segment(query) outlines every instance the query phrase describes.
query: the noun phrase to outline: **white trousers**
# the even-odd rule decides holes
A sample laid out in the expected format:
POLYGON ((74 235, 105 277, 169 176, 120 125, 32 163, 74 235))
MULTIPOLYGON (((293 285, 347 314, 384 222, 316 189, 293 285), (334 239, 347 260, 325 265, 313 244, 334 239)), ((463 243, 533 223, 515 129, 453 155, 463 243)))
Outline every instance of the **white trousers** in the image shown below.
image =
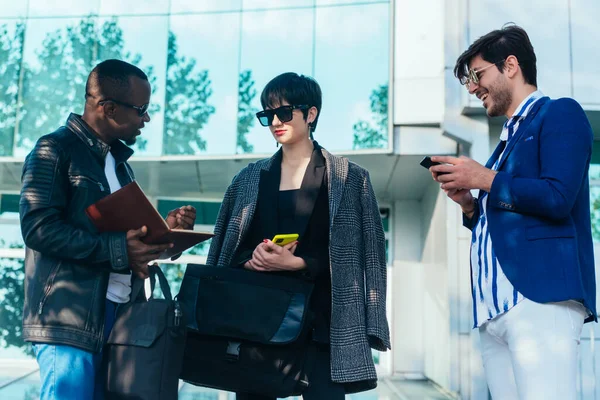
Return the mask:
POLYGON ((576 400, 577 361, 581 331, 586 314, 585 306, 573 301, 543 304, 524 299, 509 311, 489 321, 479 328, 484 369, 489 389, 493 400, 576 400))

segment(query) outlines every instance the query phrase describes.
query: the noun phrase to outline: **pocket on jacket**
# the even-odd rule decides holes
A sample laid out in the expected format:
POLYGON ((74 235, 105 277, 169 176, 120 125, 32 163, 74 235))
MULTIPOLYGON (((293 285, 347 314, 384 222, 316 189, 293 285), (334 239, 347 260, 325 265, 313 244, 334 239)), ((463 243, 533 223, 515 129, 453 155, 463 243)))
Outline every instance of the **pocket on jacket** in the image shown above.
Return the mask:
POLYGON ((529 240, 534 240, 552 238, 570 238, 575 237, 575 231, 574 227, 570 226, 559 226, 539 225, 541 226, 527 227, 526 230, 526 238, 529 240))

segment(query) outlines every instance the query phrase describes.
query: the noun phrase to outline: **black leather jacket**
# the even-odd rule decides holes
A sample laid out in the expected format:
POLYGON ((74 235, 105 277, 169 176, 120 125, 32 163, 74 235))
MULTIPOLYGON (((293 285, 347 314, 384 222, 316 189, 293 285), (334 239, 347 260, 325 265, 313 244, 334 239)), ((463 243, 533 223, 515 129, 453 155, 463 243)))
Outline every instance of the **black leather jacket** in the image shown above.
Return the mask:
POLYGON ((20 203, 20 217, 22 233, 26 247, 25 270, 25 294, 23 316, 23 337, 25 341, 70 345, 92 352, 100 351, 103 344, 105 301, 110 271, 129 273, 126 233, 99 233, 86 215, 85 208, 111 192, 104 171, 105 156, 110 150, 115 159, 117 176, 122 186, 134 180, 132 169, 126 161, 134 152, 118 140, 110 147, 99 139, 79 115, 71 114, 65 126, 48 135, 41 137, 24 162, 20 203))

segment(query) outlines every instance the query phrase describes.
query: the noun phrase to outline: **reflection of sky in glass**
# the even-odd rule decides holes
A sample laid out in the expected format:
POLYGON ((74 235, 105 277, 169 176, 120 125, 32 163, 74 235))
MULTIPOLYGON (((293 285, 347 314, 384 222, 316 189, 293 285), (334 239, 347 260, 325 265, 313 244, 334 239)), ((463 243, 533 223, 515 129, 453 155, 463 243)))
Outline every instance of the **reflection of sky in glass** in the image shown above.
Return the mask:
MULTIPOLYGON (((492 30, 501 28, 506 22, 513 22, 524 28, 528 33, 537 56, 538 84, 540 90, 550 97, 557 97, 572 96, 571 87, 568 17, 568 0, 532 0, 528 1, 516 0, 506 0, 501 2, 494 0, 479 0, 470 2, 470 12, 471 16, 469 21, 470 37, 466 40, 470 43, 492 30)), ((480 105, 479 101, 471 95, 470 100, 474 105, 480 105)))
POLYGON ((315 62, 315 77, 320 83, 323 93, 323 113, 319 120, 315 136, 319 143, 330 150, 343 150, 352 149, 353 125, 360 120, 371 121, 370 98, 372 91, 382 85, 388 83, 389 77, 389 4, 375 4, 377 5, 317 8, 317 16, 315 62))
POLYGON ((200 1, 196 0, 171 0, 171 13, 197 12, 237 10, 241 9, 242 0, 204 0, 200 1))
POLYGON ((347 4, 358 3, 362 4, 367 3, 389 3, 389 1, 375 0, 315 0, 317 6, 326 5, 332 5, 347 4))
POLYGON ((14 1, 10 0, 8 1, 2 1, 0 5, 0 17, 25 17, 27 14, 27 3, 24 1, 14 1))
POLYGON ((261 9, 272 9, 288 7, 312 7, 314 4, 314 0, 253 0, 243 0, 243 4, 242 6, 244 10, 261 9))
MULTIPOLYGON (((6 248, 12 245, 19 245, 23 246, 23 240, 21 232, 20 227, 17 223, 13 224, 0 224, 0 243, 3 242, 6 248)), ((6 218, 6 213, 3 213, 1 217, 6 218)))
MULTIPOLYGON (((100 0, 63 0, 59 1, 37 0, 28 0, 29 6, 29 17, 68 16, 85 16, 91 14, 97 14, 99 8, 100 0)), ((26 3, 26 0, 16 0, 17 3, 26 3)))
MULTIPOLYGON (((144 17, 120 17, 117 21, 123 32, 124 46, 124 52, 129 52, 133 56, 137 54, 141 55, 141 62, 137 66, 148 73, 148 66, 153 66, 153 74, 156 78, 151 99, 151 103, 160 105, 160 111, 150 114, 151 120, 142 131, 142 135, 147 141, 145 152, 137 151, 136 155, 160 155, 162 148, 162 137, 164 118, 164 105, 166 81, 166 68, 167 60, 166 56, 168 35, 168 16, 146 16, 144 17)), ((110 18, 100 18, 100 25, 110 18)))
POLYGON ((164 0, 145 0, 141 1, 137 0, 131 0, 127 1, 121 0, 100 0, 100 15, 128 15, 135 14, 139 15, 148 14, 167 14, 169 11, 169 2, 164 0))
POLYGON ((239 64, 239 13, 219 13, 189 16, 172 16, 170 21, 171 31, 177 36, 178 54, 197 60, 195 71, 209 70, 212 92, 207 103, 215 107, 215 113, 210 116, 201 133, 202 138, 208 142, 206 152, 212 154, 234 154, 236 145, 238 72, 239 64))

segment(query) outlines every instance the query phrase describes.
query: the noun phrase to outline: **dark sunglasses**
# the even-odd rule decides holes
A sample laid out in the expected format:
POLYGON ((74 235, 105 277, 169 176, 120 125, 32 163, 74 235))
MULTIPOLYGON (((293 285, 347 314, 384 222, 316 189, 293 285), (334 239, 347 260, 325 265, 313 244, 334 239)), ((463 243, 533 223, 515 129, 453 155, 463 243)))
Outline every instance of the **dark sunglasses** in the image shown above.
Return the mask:
POLYGON ((107 102, 112 102, 116 104, 131 108, 137 111, 139 117, 143 117, 148 111, 149 106, 149 102, 141 106, 137 106, 127 103, 112 99, 105 99, 98 102, 99 105, 102 105, 107 102))
POLYGON ((293 118, 293 110, 297 109, 304 110, 310 107, 307 105, 286 105, 273 109, 269 109, 258 112, 256 116, 262 126, 268 126, 272 125, 275 114, 279 121, 283 123, 291 121, 293 118))

